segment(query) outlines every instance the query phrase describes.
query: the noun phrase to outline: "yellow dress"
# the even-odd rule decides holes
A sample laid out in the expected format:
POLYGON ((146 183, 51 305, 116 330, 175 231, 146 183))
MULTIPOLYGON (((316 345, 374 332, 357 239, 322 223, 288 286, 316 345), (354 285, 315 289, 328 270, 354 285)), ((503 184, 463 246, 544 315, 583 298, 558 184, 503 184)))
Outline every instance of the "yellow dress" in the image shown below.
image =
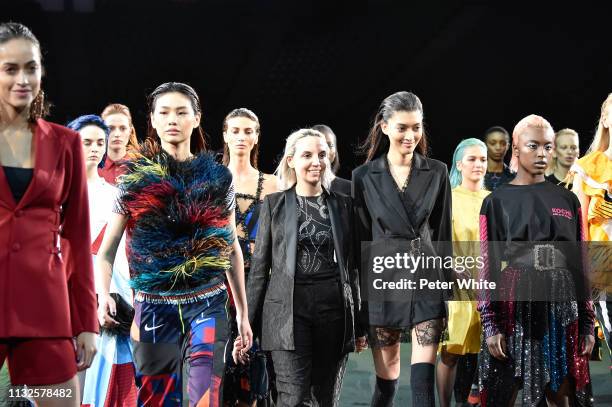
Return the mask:
MULTIPOLYGON (((461 186, 452 189, 452 218, 453 248, 455 256, 478 256, 480 248, 479 239, 479 219, 480 211, 483 200, 490 192, 485 190, 471 191, 461 186)), ((478 353, 480 349, 480 341, 481 331, 480 316, 477 310, 477 305, 473 293, 469 293, 464 290, 454 290, 456 300, 448 302, 448 338, 441 344, 450 353, 457 354, 478 353)), ((477 279, 477 270, 471 270, 471 275, 477 279)))
POLYGON ((587 216, 589 232, 589 249, 588 249, 591 271, 593 275, 592 279, 594 288, 605 289, 612 293, 612 257, 609 243, 598 244, 593 242, 610 242, 612 238, 612 162, 604 152, 597 151, 586 155, 577 161, 572 167, 571 171, 581 176, 582 180, 582 188, 585 194, 590 198, 587 216))

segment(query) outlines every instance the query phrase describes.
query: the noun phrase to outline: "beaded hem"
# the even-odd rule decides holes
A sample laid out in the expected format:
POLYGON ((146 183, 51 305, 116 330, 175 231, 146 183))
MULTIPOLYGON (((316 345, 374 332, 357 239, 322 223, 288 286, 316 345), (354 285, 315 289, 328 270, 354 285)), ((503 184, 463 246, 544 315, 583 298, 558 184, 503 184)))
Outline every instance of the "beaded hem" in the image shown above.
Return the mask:
POLYGON ((214 296, 222 292, 227 290, 226 285, 222 282, 206 288, 192 293, 176 295, 164 295, 147 293, 140 291, 136 292, 133 300, 140 302, 145 302, 155 304, 172 304, 176 305, 181 304, 188 304, 197 302, 214 296))

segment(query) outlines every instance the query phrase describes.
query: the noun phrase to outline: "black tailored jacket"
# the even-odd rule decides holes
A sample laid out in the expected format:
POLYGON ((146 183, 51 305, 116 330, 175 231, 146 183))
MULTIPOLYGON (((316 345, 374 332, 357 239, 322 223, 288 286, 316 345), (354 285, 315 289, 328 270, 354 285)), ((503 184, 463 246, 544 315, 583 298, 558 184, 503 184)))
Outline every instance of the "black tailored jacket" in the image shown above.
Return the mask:
MULTIPOLYGON (((439 161, 425 157, 415 152, 409 182, 406 190, 407 202, 403 203, 395 182, 389 172, 385 155, 364 164, 354 170, 352 174, 352 191, 357 238, 359 242, 377 241, 382 239, 409 240, 420 238, 423 251, 429 255, 447 256, 452 254, 450 243, 438 245, 434 242, 452 242, 451 221, 451 191, 446 164, 439 161)), ((420 291, 406 290, 406 301, 396 302, 366 302, 364 296, 361 326, 366 325, 397 327, 411 327, 414 321, 413 304, 420 291)), ((438 279, 447 281, 450 277, 448 270, 438 270, 438 279)), ((448 298, 442 294, 440 301, 448 298)), ((370 270, 359 270, 363 273, 370 270)))
MULTIPOLYGON (((262 350, 294 350, 293 308, 294 277, 296 268, 298 215, 295 187, 285 191, 266 195, 261 208, 259 226, 247 286, 247 297, 250 323, 253 328, 255 336, 260 338, 262 350)), ((345 311, 342 354, 355 350, 355 335, 354 322, 359 306, 359 290, 358 273, 353 264, 353 256, 352 223, 353 219, 351 198, 330 191, 327 198, 327 204, 331 222, 336 259, 340 269, 340 278, 345 311)))
POLYGON ((330 189, 331 191, 348 196, 352 195, 351 194, 351 181, 348 180, 343 178, 337 177, 335 177, 331 184, 330 189))

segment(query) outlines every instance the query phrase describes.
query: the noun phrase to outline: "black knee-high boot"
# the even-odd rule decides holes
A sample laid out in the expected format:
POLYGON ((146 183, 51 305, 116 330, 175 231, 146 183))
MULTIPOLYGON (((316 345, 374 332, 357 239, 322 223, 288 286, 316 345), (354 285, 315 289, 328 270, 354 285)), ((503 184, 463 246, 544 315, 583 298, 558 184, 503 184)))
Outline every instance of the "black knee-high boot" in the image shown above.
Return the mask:
POLYGON ((428 363, 416 363, 411 366, 411 380, 410 378, 412 394, 413 406, 418 407, 435 407, 434 381, 435 371, 435 365, 428 363))
POLYGON ((371 403, 371 407, 392 407, 395 395, 398 385, 399 379, 389 380, 383 379, 377 376, 375 390, 372 399, 371 403))

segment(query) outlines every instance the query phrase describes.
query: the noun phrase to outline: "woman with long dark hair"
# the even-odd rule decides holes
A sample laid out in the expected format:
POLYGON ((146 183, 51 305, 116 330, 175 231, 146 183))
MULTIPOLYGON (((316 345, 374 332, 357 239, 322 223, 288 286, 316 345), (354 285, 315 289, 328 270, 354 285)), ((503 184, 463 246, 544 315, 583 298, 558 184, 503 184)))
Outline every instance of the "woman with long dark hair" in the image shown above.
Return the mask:
POLYGON ((80 137, 74 131, 41 119, 45 114, 44 94, 41 88, 42 66, 40 44, 32 32, 21 23, 1 23, 0 29, 0 174, 0 299, 0 367, 7 358, 12 385, 28 385, 29 391, 23 388, 13 389, 12 397, 24 396, 35 399, 39 406, 79 406, 80 398, 76 373, 89 367, 96 352, 95 342, 98 329, 95 312, 96 303, 90 247, 90 235, 86 172, 80 137), (76 336, 76 352, 72 338, 76 336))
MULTIPOLYGON (((411 92, 397 92, 384 99, 380 106, 369 134, 362 147, 367 154, 366 162, 354 170, 352 176, 353 196, 358 228, 358 239, 362 242, 380 242, 386 240, 394 240, 416 254, 441 255, 446 251, 438 248, 436 242, 451 242, 451 192, 446 164, 427 158, 427 142, 423 122, 423 109, 420 99, 411 92)), ((400 342, 412 335, 411 382, 414 406, 434 406, 434 374, 437 349, 444 329, 445 308, 443 292, 436 293, 408 290, 404 301, 368 301, 364 307, 369 327, 368 341, 371 346, 377 378, 371 406, 391 406, 395 397, 400 371, 400 342)), ((446 273, 439 269, 430 271, 429 279, 446 280, 446 273)), ((372 271, 361 269, 361 277, 367 276, 372 271)), ((419 270, 415 275, 423 275, 419 270)))
POLYGON ((225 305, 227 298, 225 277, 231 286, 237 314, 237 328, 247 349, 251 346, 252 336, 247 314, 242 254, 236 235, 234 208, 235 199, 231 173, 207 152, 201 124, 201 105, 195 90, 186 84, 172 82, 159 85, 149 96, 150 121, 148 138, 140 153, 126 163, 127 171, 119 180, 120 196, 103 241, 96 264, 105 281, 100 288, 99 313, 113 316, 116 305, 108 292, 114 257, 125 227, 131 238, 128 245, 131 285, 135 293, 135 314, 131 332, 134 350, 139 405, 182 405, 183 366, 187 365, 187 387, 190 405, 204 404, 218 407, 221 380, 224 370, 223 351, 229 333, 225 305))

